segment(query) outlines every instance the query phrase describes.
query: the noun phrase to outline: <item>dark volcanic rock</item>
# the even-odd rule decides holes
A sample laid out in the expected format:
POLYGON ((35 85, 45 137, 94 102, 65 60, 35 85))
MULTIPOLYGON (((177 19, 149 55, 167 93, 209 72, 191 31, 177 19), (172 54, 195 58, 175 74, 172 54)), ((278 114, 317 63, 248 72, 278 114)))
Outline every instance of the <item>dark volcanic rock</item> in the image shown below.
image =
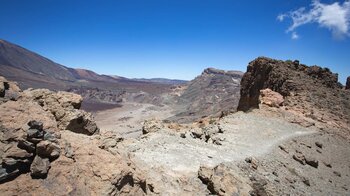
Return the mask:
POLYGON ((35 177, 36 178, 45 178, 47 175, 50 168, 50 162, 48 158, 42 158, 38 156, 36 156, 33 161, 30 168, 31 172, 31 176, 35 177))
POLYGON ((334 88, 339 88, 338 79, 338 75, 331 72, 327 68, 323 68, 316 66, 307 67, 306 65, 299 64, 281 61, 263 57, 260 57, 249 63, 247 70, 242 79, 241 84, 241 98, 238 106, 238 110, 246 111, 252 108, 258 108, 259 100, 260 90, 268 88, 281 94, 284 96, 289 96, 292 92, 296 92, 306 90, 310 88, 314 88, 314 82, 325 87, 334 88))
POLYGON ((350 89, 350 76, 348 77, 347 77, 345 89, 350 89))
POLYGON ((341 122, 337 132, 343 136, 350 137, 349 133, 350 111, 350 100, 349 102, 350 93, 348 90, 344 90, 342 86, 338 81, 338 75, 333 73, 327 68, 323 68, 316 66, 309 67, 297 62, 283 61, 260 57, 249 63, 247 70, 241 81, 241 95, 238 106, 238 111, 247 111, 251 109, 258 108, 260 103, 259 98, 261 94, 260 90, 268 88, 279 93, 284 97, 284 101, 283 105, 287 108, 302 114, 306 117, 323 123, 329 121, 336 121, 341 122))
POLYGON ((43 123, 42 122, 38 122, 38 121, 33 120, 28 122, 28 126, 32 129, 43 130, 43 123))
POLYGON ((36 150, 36 154, 42 157, 55 158, 59 157, 61 150, 59 145, 58 147, 58 145, 48 141, 43 141, 39 143, 38 142, 36 150))

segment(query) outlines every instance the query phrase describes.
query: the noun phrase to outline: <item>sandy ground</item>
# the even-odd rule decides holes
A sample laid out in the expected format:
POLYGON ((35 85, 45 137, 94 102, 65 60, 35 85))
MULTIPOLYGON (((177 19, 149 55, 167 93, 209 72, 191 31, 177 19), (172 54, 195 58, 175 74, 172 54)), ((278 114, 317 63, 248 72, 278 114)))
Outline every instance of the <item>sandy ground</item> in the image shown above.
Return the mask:
POLYGON ((126 138, 131 138, 129 137, 136 138, 142 134, 142 124, 145 120, 150 119, 157 119, 162 120, 174 115, 171 107, 165 105, 161 107, 150 104, 138 103, 128 102, 130 103, 123 103, 122 107, 98 112, 95 115, 95 119, 97 124, 102 131, 114 131, 118 133, 122 136, 126 138))

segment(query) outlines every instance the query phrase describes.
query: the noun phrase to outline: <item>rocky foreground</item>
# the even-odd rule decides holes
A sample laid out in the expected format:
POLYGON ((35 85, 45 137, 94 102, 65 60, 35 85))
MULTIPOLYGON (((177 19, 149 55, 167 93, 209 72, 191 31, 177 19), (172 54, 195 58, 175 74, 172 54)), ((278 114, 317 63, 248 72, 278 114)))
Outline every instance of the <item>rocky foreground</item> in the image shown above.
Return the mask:
POLYGON ((241 81, 241 97, 238 108, 240 112, 227 115, 217 119, 205 119, 193 124, 166 123, 153 119, 145 121, 142 130, 142 136, 138 138, 124 138, 114 131, 99 130, 90 114, 80 110, 82 99, 80 95, 64 92, 54 92, 43 89, 21 91, 15 83, 0 77, 0 185, 1 195, 289 195, 347 195, 350 188, 350 149, 349 136, 350 92, 337 82, 337 75, 317 66, 309 67, 298 62, 287 62, 264 58, 258 58, 250 63, 241 81))

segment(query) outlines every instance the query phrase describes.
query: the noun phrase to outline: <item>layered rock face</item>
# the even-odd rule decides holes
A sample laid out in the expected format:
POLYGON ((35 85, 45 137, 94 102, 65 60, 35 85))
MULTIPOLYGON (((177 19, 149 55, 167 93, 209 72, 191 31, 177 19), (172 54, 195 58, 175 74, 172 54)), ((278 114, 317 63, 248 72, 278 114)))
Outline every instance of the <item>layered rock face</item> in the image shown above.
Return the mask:
POLYGON ((338 75, 333 73, 327 68, 323 68, 316 66, 307 66, 299 63, 299 61, 283 61, 260 57, 249 63, 247 70, 242 79, 241 84, 241 96, 238 107, 239 111, 247 111, 253 108, 258 108, 260 103, 262 102, 261 97, 264 96, 263 90, 268 88, 282 95, 284 100, 283 107, 293 110, 319 122, 327 124, 331 127, 339 128, 345 135, 348 135, 350 120, 350 106, 349 99, 350 95, 349 91, 344 90, 342 86, 338 81, 338 75), (329 124, 330 122, 334 122, 336 125, 329 124))
POLYGON ((177 99, 177 107, 182 106, 178 110, 177 115, 169 120, 174 120, 178 122, 190 122, 194 120, 197 120, 203 117, 211 116, 215 116, 217 117, 221 115, 221 112, 231 112, 235 111, 238 104, 240 89, 240 83, 243 73, 238 71, 228 71, 220 70, 212 68, 206 68, 200 76, 196 77, 194 80, 190 81, 186 88, 177 99))

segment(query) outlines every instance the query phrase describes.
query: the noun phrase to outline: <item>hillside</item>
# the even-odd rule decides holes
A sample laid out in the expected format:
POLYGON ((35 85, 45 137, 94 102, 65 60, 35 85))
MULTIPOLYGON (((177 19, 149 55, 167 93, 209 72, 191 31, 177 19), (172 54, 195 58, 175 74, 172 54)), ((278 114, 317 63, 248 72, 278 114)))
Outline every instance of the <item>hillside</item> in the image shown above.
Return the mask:
MULTIPOLYGON (((92 115, 79 109, 82 104, 82 97, 74 93, 50 91, 46 89, 30 89, 21 91, 15 83, 0 77, 0 162, 0 190, 3 195, 39 194, 44 195, 233 195, 345 195, 349 192, 350 172, 348 163, 350 162, 348 119, 344 114, 348 109, 350 91, 339 86, 335 74, 321 67, 309 67, 305 65, 266 58, 257 58, 248 65, 247 71, 241 79, 240 99, 238 108, 243 111, 229 114, 206 124, 200 123, 181 124, 152 119, 150 114, 141 109, 138 113, 127 111, 119 118, 110 119, 117 125, 129 118, 144 116, 151 118, 143 122, 138 133, 124 137, 119 129, 107 130, 98 126, 92 115), (309 99, 306 90, 314 93, 315 100, 309 99), (342 108, 337 108, 330 104, 342 104, 342 108), (324 107, 318 107, 315 103, 322 103, 324 107), (316 96, 318 91, 323 96, 316 96)), ((204 76, 228 73, 210 69, 203 72, 204 76)))
POLYGON ((175 117, 168 119, 171 120, 176 120, 180 122, 188 122, 209 116, 220 116, 222 113, 235 111, 238 104, 240 88, 240 82, 244 72, 234 71, 225 71, 212 68, 208 68, 203 71, 203 73, 192 80, 186 85, 176 100, 177 102, 178 112, 175 117))

